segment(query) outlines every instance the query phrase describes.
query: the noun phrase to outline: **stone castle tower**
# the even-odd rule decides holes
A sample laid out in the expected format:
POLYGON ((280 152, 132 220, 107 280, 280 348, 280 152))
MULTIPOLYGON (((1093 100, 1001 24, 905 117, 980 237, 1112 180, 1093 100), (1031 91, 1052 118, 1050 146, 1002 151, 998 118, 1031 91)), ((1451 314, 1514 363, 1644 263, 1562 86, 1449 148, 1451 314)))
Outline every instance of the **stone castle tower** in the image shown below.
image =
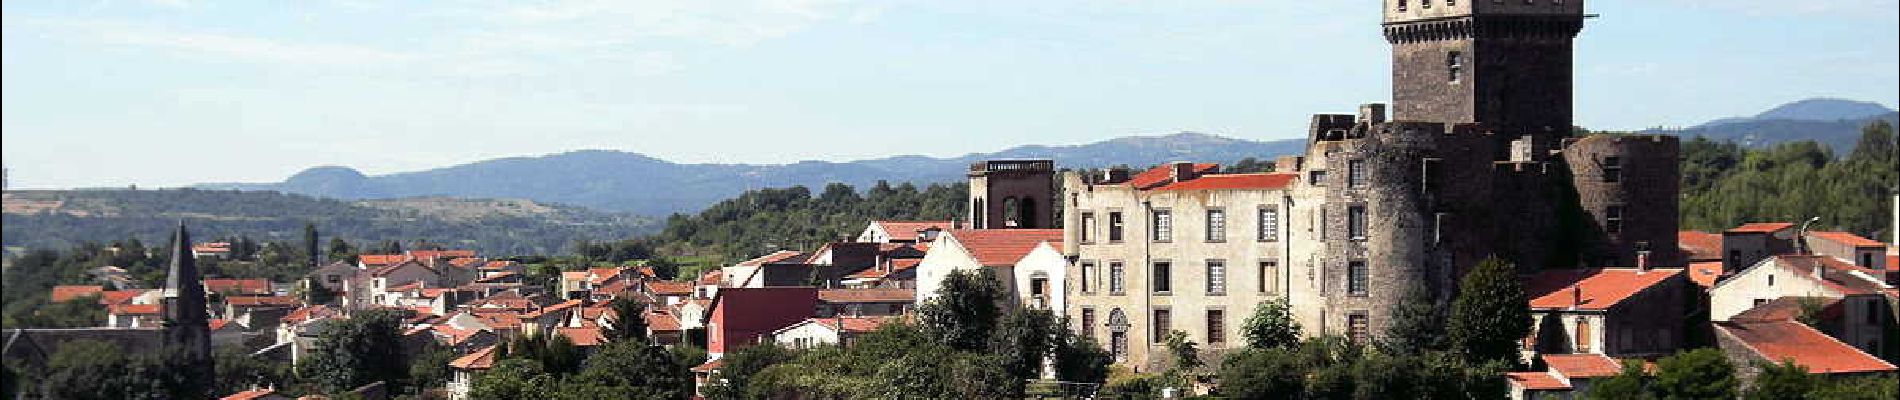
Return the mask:
POLYGON ((1572 126, 1572 78, 1573 38, 1580 32, 1585 17, 1582 0, 1385 0, 1384 33, 1392 48, 1394 120, 1457 123, 1481 123, 1498 130, 1526 134, 1550 133, 1567 136, 1572 126))
POLYGON ((970 200, 969 215, 970 227, 974 229, 1042 229, 1055 228, 1055 202, 1056 186, 1054 164, 1052 160, 991 160, 972 164, 968 172, 970 200))
POLYGON ((209 322, 205 289, 191 249, 192 242, 182 221, 175 233, 167 280, 162 292, 163 340, 167 356, 182 357, 184 365, 192 365, 192 373, 200 382, 209 383, 215 375, 211 354, 209 322))

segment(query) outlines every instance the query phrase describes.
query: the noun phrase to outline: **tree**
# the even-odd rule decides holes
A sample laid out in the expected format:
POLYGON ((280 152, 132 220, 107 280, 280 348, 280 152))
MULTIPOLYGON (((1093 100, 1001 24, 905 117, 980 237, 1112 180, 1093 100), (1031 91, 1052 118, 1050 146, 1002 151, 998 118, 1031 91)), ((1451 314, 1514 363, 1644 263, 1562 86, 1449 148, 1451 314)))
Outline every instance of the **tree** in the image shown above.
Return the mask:
POLYGON ((997 305, 1002 296, 1000 287, 987 269, 969 271, 953 271, 946 277, 935 293, 935 297, 924 304, 918 311, 918 317, 927 332, 954 348, 960 350, 978 350, 983 348, 997 321, 999 309, 997 305))
POLYGON ((1267 348, 1248 348, 1223 359, 1219 374, 1221 396, 1231 398, 1254 399, 1287 399, 1296 398, 1305 391, 1304 373, 1306 368, 1292 352, 1284 347, 1267 348))
POLYGON ((1448 330, 1448 334, 1454 348, 1469 359, 1479 361, 1499 360, 1509 362, 1517 362, 1519 341, 1530 333, 1531 319, 1528 309, 1528 298, 1518 280, 1515 267, 1494 256, 1478 263, 1460 282, 1460 290, 1452 308, 1448 330))
POLYGON ((1034 310, 1017 307, 1010 310, 997 324, 996 330, 990 337, 989 354, 998 355, 1002 360, 1001 369, 1013 378, 1007 391, 1013 397, 1020 397, 1024 380, 1038 377, 1044 362, 1052 352, 1052 341, 1055 337, 1056 317, 1048 310, 1034 310))
POLYGON ((571 339, 562 334, 556 332, 543 339, 545 348, 540 355, 540 360, 545 371, 556 376, 565 376, 579 371, 585 356, 578 347, 574 345, 571 339))
POLYGON ((1809 398, 1809 394, 1816 389, 1817 381, 1814 376, 1809 374, 1806 368, 1788 360, 1781 363, 1765 363, 1760 366, 1760 371, 1756 376, 1753 384, 1743 398, 1749 400, 1800 400, 1809 398))
POLYGON ((644 343, 648 342, 646 321, 644 319, 645 304, 623 297, 615 299, 609 304, 615 315, 611 328, 603 332, 610 341, 638 341, 644 343))
POLYGON ((551 393, 550 388, 556 387, 557 380, 543 371, 538 363, 531 360, 519 359, 498 361, 493 368, 476 376, 470 387, 470 398, 480 400, 532 400, 549 399, 551 393))
POLYGON ((318 233, 313 222, 305 222, 303 229, 303 253, 307 258, 307 265, 313 268, 319 265, 320 261, 319 242, 318 233))
POLYGON ((1077 335, 1067 328, 1062 328, 1055 345, 1053 361, 1057 379, 1069 382, 1098 383, 1105 381, 1109 371, 1108 367, 1113 361, 1112 356, 1091 338, 1077 335))
POLYGON ((1433 350, 1443 350, 1446 339, 1446 321, 1442 309, 1428 290, 1421 285, 1415 284, 1398 304, 1393 308, 1391 320, 1386 331, 1384 340, 1380 341, 1384 350, 1400 355, 1414 355, 1433 350))
POLYGON ((730 399, 740 398, 747 393, 747 384, 754 375, 773 365, 794 359, 797 355, 792 351, 780 346, 771 340, 744 347, 723 356, 721 369, 711 377, 706 389, 707 398, 730 399))
POLYGON ((44 379, 40 379, 40 391, 44 398, 104 399, 109 398, 202 398, 209 397, 213 382, 195 382, 191 372, 195 367, 180 362, 182 355, 161 352, 157 354, 127 354, 107 343, 91 340, 77 340, 64 345, 50 357, 44 379))
POLYGON ((402 357, 391 356, 402 354, 400 331, 400 316, 392 312, 380 310, 363 310, 355 313, 351 318, 334 323, 319 336, 313 352, 297 370, 327 392, 342 392, 377 381, 395 381, 403 378, 408 366, 402 357))
POLYGON ((223 394, 235 393, 257 387, 288 387, 296 383, 295 375, 285 363, 259 359, 253 356, 241 346, 219 346, 213 353, 215 371, 219 372, 212 393, 223 394))
POLYGON ((1625 360, 1619 374, 1597 381, 1588 395, 1589 399, 1600 400, 1644 399, 1653 398, 1648 389, 1650 378, 1645 371, 1642 362, 1634 360, 1625 360))
POLYGON ((1183 375, 1192 375, 1204 364, 1200 359, 1197 344, 1192 341, 1185 332, 1177 330, 1171 330, 1165 337, 1164 343, 1171 361, 1171 372, 1183 375))
POLYGON ((1736 397, 1738 384, 1735 375, 1735 368, 1719 350, 1708 348, 1703 348, 1675 354, 1659 360, 1652 391, 1661 399, 1732 399, 1736 397))
POLYGON ((1257 305, 1253 313, 1244 323, 1242 334, 1250 347, 1258 349, 1291 348, 1298 345, 1301 335, 1301 326, 1290 316, 1290 308, 1285 298, 1277 298, 1257 305))
POLYGON ((358 250, 348 242, 341 238, 333 236, 329 242, 327 253, 327 257, 333 261, 341 261, 349 263, 353 263, 357 262, 358 250))
POLYGON ((1900 380, 1896 380, 1891 374, 1870 376, 1826 379, 1818 382, 1815 388, 1810 394, 1811 398, 1837 400, 1884 400, 1900 398, 1900 380))
POLYGON ((611 388, 616 397, 655 399, 686 399, 692 394, 693 382, 689 365, 682 364, 678 358, 663 347, 635 342, 613 342, 602 346, 596 353, 588 358, 587 365, 569 383, 577 382, 589 386, 611 388))
POLYGON ((440 387, 447 383, 452 375, 452 371, 448 368, 448 363, 459 357, 453 350, 430 344, 417 354, 409 364, 408 370, 409 386, 419 390, 423 389, 440 387))

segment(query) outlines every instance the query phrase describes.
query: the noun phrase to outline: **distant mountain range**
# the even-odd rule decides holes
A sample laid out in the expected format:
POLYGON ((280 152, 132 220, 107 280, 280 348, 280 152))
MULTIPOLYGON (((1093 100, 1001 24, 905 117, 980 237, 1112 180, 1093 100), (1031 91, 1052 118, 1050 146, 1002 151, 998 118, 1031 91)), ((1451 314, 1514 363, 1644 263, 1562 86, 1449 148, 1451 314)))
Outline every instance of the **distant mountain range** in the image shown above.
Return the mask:
MULTIPOLYGON (((987 159, 1020 158, 1050 158, 1063 168, 1095 168, 1115 165, 1146 166, 1181 160, 1228 163, 1249 157, 1265 159, 1302 151, 1303 139, 1255 141, 1195 133, 1180 133, 1171 135, 1127 137, 1080 145, 1060 146, 1031 145, 949 158, 902 156, 847 162, 806 161, 781 165, 714 164, 679 164, 640 154, 605 150, 584 150, 543 156, 503 158, 423 171, 367 176, 351 168, 330 166, 307 169, 279 183, 234 183, 198 185, 210 189, 268 190, 347 200, 436 196, 471 198, 516 198, 648 215, 692 212, 750 189, 799 185, 816 188, 830 182, 841 182, 863 188, 878 181, 928 183, 959 180, 970 163, 987 159)), ((1760 146, 1799 140, 1817 140, 1844 154, 1858 138, 1861 127, 1875 119, 1896 120, 1896 112, 1879 104, 1835 99, 1809 99, 1786 104, 1754 116, 1721 119, 1684 129, 1653 129, 1644 132, 1706 137, 1760 146)))
POLYGON ((1678 129, 1648 129, 1644 133, 1660 133, 1689 137, 1700 136, 1719 141, 1732 141, 1751 147, 1762 147, 1794 141, 1813 140, 1829 146, 1838 154, 1847 154, 1859 139, 1863 127, 1877 120, 1885 120, 1891 125, 1900 119, 1900 113, 1876 103, 1824 98, 1816 98, 1785 104, 1751 117, 1722 118, 1691 127, 1678 129))
POLYGON ((1020 146, 993 153, 979 153, 951 158, 903 156, 848 162, 807 161, 782 165, 710 164, 678 164, 635 153, 601 150, 583 150, 543 156, 504 158, 424 171, 368 176, 347 167, 319 167, 306 170, 278 183, 252 184, 203 184, 199 188, 218 189, 267 190, 349 200, 430 196, 485 198, 519 198, 650 215, 692 212, 750 189, 799 185, 816 188, 835 181, 864 188, 878 181, 930 183, 959 180, 970 164, 979 160, 1010 158, 1049 158, 1066 168, 1090 168, 1117 165, 1147 166, 1182 160, 1230 163, 1248 157, 1266 158, 1301 151, 1303 140, 1253 141, 1196 133, 1181 133, 1162 136, 1136 136, 1074 146, 1020 146))

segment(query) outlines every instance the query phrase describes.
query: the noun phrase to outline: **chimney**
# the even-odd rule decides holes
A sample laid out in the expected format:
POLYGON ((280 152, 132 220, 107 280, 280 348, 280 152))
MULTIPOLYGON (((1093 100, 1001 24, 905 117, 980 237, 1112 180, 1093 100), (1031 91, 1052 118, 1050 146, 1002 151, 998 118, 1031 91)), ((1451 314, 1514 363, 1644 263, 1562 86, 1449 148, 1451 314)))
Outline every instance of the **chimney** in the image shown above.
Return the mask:
POLYGON ((1582 294, 1581 285, 1580 287, 1581 282, 1578 282, 1578 284, 1572 287, 1573 304, 1571 309, 1575 309, 1579 307, 1582 303, 1583 298, 1582 294))
POLYGON ((1171 164, 1171 177, 1173 182, 1182 182, 1192 180, 1196 178, 1194 168, 1194 162, 1178 161, 1171 164))
POLYGON ((1648 272, 1648 260, 1650 251, 1645 250, 1643 251, 1638 251, 1636 258, 1636 267, 1639 274, 1648 272))

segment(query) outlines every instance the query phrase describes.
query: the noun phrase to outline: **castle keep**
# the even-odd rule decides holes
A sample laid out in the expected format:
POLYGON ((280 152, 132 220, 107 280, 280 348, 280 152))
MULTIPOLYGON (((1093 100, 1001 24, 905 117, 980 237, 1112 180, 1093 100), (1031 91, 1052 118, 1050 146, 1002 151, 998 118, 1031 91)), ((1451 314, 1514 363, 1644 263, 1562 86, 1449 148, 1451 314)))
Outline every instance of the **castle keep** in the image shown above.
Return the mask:
MULTIPOLYGON (((1245 317, 1261 302, 1284 297, 1309 335, 1334 334, 1360 339, 1385 331, 1391 309, 1412 290, 1425 291, 1439 304, 1447 304, 1463 271, 1494 255, 1525 270, 1602 266, 1680 266, 1677 235, 1677 140, 1666 136, 1575 136, 1572 120, 1572 42, 1586 17, 1579 0, 1384 0, 1383 31, 1392 48, 1393 90, 1389 121, 1385 104, 1364 104, 1356 114, 1324 114, 1311 117, 1305 154, 1278 158, 1272 173, 1222 174, 1213 164, 1173 163, 1142 172, 1108 171, 1092 177, 1069 171, 1062 176, 1063 253, 1074 260, 1068 272, 1068 302, 1058 306, 1083 333, 1107 345, 1120 361, 1143 367, 1157 361, 1163 334, 1177 329, 1211 349, 1241 346, 1238 334, 1245 317)), ((998 187, 994 176, 984 186, 998 187)))

